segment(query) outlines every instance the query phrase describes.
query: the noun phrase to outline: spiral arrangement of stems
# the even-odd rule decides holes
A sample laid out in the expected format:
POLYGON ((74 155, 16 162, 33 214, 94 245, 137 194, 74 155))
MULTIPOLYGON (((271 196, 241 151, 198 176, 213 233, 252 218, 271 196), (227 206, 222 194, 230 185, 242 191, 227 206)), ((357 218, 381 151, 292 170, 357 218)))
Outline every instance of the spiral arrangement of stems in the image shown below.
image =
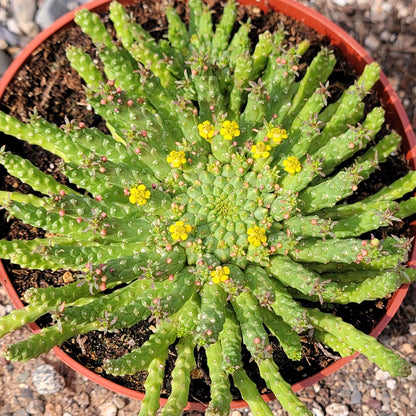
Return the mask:
POLYGON ((379 78, 379 65, 370 63, 356 81, 337 100, 328 104, 328 81, 336 62, 333 52, 324 47, 313 59, 301 78, 298 65, 310 42, 287 46, 284 30, 262 33, 254 46, 250 38, 250 22, 236 23, 237 3, 229 0, 217 25, 213 24, 210 9, 199 0, 189 0, 190 22, 186 25, 172 6, 165 9, 169 25, 166 37, 157 41, 116 2, 110 4, 109 15, 116 32, 115 41, 97 15, 82 9, 75 20, 93 40, 100 63, 78 47, 68 47, 67 57, 85 82, 87 99, 94 111, 106 121, 109 135, 78 120, 59 127, 33 114, 28 124, 0 112, 0 130, 50 151, 62 159, 61 169, 71 186, 61 184, 23 158, 1 149, 0 161, 10 173, 32 187, 36 194, 0 191, 0 201, 10 215, 48 232, 44 239, 0 241, 0 257, 30 269, 71 270, 76 280, 61 287, 31 288, 24 294, 27 306, 0 319, 0 337, 48 313, 53 315, 53 325, 3 350, 8 360, 28 360, 75 336, 95 330, 115 332, 145 320, 153 323, 153 332, 147 341, 120 358, 105 361, 104 371, 116 375, 147 371, 146 392, 139 415, 156 415, 170 345, 176 345, 177 356, 171 376, 171 393, 160 415, 180 415, 187 403, 190 380, 195 367, 195 348, 205 348, 212 392, 206 415, 228 415, 232 398, 229 386, 236 386, 257 416, 272 414, 244 369, 241 351, 243 343, 258 367, 261 376, 290 415, 312 415, 279 374, 269 336, 275 336, 290 361, 302 357, 301 336, 307 333, 344 357, 358 350, 393 376, 408 376, 410 365, 376 340, 322 309, 302 306, 305 299, 324 305, 379 299, 397 290, 403 283, 416 280, 416 271, 405 267, 410 244, 408 239, 391 236, 382 240, 360 236, 416 213, 416 198, 403 198, 416 188, 416 175, 413 171, 371 196, 354 203, 344 202, 399 146, 402 138, 393 131, 380 138, 385 114, 381 106, 365 112, 363 99, 379 78))

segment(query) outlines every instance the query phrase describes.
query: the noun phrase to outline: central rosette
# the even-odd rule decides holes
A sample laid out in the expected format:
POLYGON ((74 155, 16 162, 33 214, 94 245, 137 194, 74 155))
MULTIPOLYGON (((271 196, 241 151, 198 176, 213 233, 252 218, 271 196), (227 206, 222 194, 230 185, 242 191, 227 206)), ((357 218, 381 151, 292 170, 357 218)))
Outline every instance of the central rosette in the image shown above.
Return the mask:
POLYGON ((241 132, 238 124, 234 121, 225 120, 217 126, 206 120, 198 125, 199 135, 210 144, 211 152, 200 169, 194 169, 192 155, 196 154, 195 149, 178 146, 178 150, 172 151, 167 159, 172 169, 172 174, 177 184, 184 184, 183 193, 177 189, 172 199, 175 213, 175 222, 169 225, 170 239, 185 247, 189 264, 197 264, 200 259, 211 256, 214 266, 217 260, 220 264, 231 263, 243 267, 250 261, 260 263, 269 256, 271 248, 268 242, 268 237, 276 220, 272 218, 273 202, 280 190, 278 183, 279 171, 276 167, 271 167, 272 153, 277 145, 287 137, 286 130, 267 122, 264 130, 253 133, 245 131, 241 132))

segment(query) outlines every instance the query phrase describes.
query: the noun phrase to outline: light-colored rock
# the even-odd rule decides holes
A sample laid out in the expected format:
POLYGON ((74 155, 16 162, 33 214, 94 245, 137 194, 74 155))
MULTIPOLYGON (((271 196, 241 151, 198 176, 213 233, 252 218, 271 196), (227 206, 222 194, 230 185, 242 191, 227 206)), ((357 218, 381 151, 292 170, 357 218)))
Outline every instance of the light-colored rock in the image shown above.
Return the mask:
POLYGON ((37 12, 35 17, 35 21, 42 29, 46 29, 48 27, 57 19, 69 11, 66 0, 44 0, 41 4, 37 12))
POLYGON ((384 381, 390 378, 390 374, 387 372, 380 369, 376 369, 378 370, 375 373, 375 380, 380 381, 384 381))
POLYGON ((118 409, 117 408, 113 403, 105 403, 98 408, 100 416, 116 416, 117 414, 118 409))
POLYGON ((409 325, 409 331, 410 335, 415 336, 416 336, 416 323, 412 323, 410 324, 409 325))
POLYGON ((65 386, 64 378, 59 374, 57 372, 54 367, 48 364, 44 364, 36 368, 32 376, 32 379, 34 387, 38 392, 39 394, 44 395, 53 394, 58 392, 62 390, 65 386))
POLYGON ((36 400, 31 400, 26 409, 29 414, 34 415, 43 415, 45 410, 45 406, 42 400, 38 399, 34 399, 36 400))
POLYGON ((370 35, 366 37, 364 41, 365 46, 372 51, 373 51, 377 50, 380 46, 380 41, 378 37, 372 34, 368 34, 370 35))
POLYGON ((331 403, 330 405, 326 406, 325 410, 328 416, 349 416, 349 411, 348 407, 344 404, 338 403, 331 403))
POLYGON ((393 379, 390 379, 386 380, 386 387, 391 390, 395 390, 397 386, 397 380, 393 379))
POLYGON ((37 5, 36 0, 11 0, 11 8, 14 16, 18 24, 21 31, 25 34, 31 37, 35 36, 39 31, 38 27, 34 21, 35 14, 37 9, 37 5))

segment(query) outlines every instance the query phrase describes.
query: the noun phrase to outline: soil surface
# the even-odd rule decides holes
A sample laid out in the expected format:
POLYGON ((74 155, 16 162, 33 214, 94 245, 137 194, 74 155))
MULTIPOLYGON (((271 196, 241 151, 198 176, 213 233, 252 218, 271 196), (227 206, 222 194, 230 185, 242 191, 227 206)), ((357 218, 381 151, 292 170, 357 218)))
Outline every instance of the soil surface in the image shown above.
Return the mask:
MULTIPOLYGON (((139 409, 139 403, 113 394, 87 381, 59 362, 49 353, 39 359, 26 364, 9 363, 0 368, 0 388, 4 393, 0 400, 0 414, 25 414, 70 415, 123 415, 132 414, 139 409), (52 395, 39 395, 31 379, 32 372, 44 362, 52 364, 65 379, 66 387, 61 391, 52 395), (39 408, 34 410, 29 404, 35 400, 39 401, 39 408)), ((415 404, 414 384, 416 373, 406 380, 398 380, 387 377, 364 359, 359 358, 335 375, 316 385, 301 392, 300 397, 308 403, 316 415, 349 415, 412 415, 415 404)), ((387 14, 382 7, 379 15, 371 12, 370 8, 347 1, 342 7, 338 2, 320 1, 309 4, 338 22, 358 40, 370 49, 379 41, 379 48, 370 52, 380 64, 401 97, 414 128, 415 124, 416 80, 411 71, 415 62, 415 44, 405 44, 407 38, 401 39, 403 50, 397 47, 395 42, 403 35, 414 32, 416 26, 414 14, 401 16, 402 10, 399 6, 411 8, 407 1, 395 2, 396 12, 392 12, 396 25, 381 19, 381 13, 387 14), (396 36, 396 41, 390 41, 396 36)), ((408 295, 398 314, 383 334, 381 340, 405 356, 415 364, 416 332, 415 288, 411 287, 408 295)), ((23 329, 11 337, 5 338, 6 343, 28 336, 27 330, 23 329)), ((67 84, 71 89, 78 80, 69 72, 64 74, 67 84)), ((0 292, 0 303, 6 312, 11 308, 2 292, 0 292)), ((51 122, 63 119, 58 109, 56 113, 48 112, 51 122)), ((275 414, 283 414, 278 402, 271 402, 275 414)), ((44 100, 52 100, 54 85, 44 96, 44 100)), ((46 86, 27 86, 26 92, 41 87, 43 92, 46 86)), ((77 109, 70 107, 69 111, 72 118, 72 112, 76 113, 77 109)), ((53 162, 47 169, 56 170, 53 162)), ((90 124, 99 123, 99 120, 90 120, 90 124)), ((69 36, 77 37, 79 33, 73 32, 69 36)), ((22 232, 30 234, 33 230, 27 229, 22 232)), ((157 18, 152 29, 157 30, 157 18)), ((24 94, 17 100, 26 99, 24 94)))

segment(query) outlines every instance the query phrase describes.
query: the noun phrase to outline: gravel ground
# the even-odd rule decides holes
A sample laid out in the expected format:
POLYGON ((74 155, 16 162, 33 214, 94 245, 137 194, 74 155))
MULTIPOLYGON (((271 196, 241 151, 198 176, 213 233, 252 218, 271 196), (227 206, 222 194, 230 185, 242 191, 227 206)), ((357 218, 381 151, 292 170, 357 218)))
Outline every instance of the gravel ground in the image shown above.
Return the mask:
MULTIPOLYGON (((406 298, 397 315, 379 338, 384 343, 408 359, 413 365, 413 374, 407 379, 392 378, 360 356, 334 375, 299 393, 300 398, 306 402, 315 415, 344 416, 416 416, 416 285, 412 285, 406 298)), ((93 384, 64 365, 51 354, 46 354, 38 359, 25 363, 12 363, 0 362, 0 416, 21 416, 34 415, 57 416, 124 416, 136 414, 140 407, 139 402, 127 399, 93 384)), ((305 4, 317 10, 337 23, 361 43, 380 64, 401 99, 412 125, 416 129, 416 0, 300 0, 305 4)), ((34 36, 65 11, 86 2, 86 0, 0 0, 0 75, 2 75, 11 61, 30 40, 34 36)), ((6 297, 4 290, 0 287, 0 317, 12 309, 6 297)), ((4 339, 6 343, 27 337, 30 331, 25 328, 4 339)), ((285 415, 278 403, 274 401, 270 405, 275 415, 285 415)), ((231 416, 250 415, 249 409, 237 409, 231 416)), ((200 415, 192 411, 191 416, 200 415)))

